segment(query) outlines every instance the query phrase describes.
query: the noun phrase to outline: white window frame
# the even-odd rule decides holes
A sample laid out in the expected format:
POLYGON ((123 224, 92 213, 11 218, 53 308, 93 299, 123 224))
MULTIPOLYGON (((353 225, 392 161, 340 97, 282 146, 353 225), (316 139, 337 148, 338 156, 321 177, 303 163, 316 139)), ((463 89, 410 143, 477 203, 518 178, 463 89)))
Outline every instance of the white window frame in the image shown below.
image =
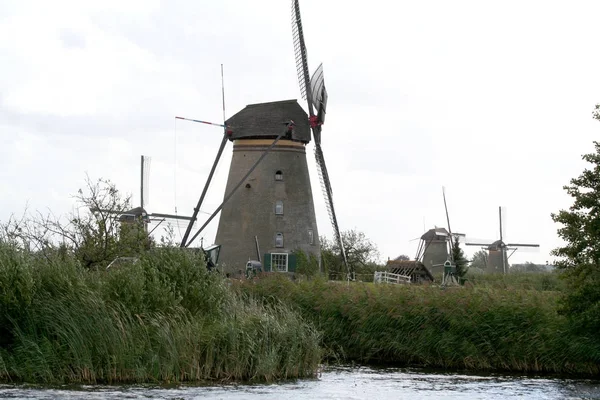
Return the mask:
POLYGON ((275 204, 275 214, 278 215, 283 215, 284 213, 284 205, 282 200, 277 200, 275 204))
POLYGON ((308 230, 309 243, 310 245, 314 245, 314 231, 311 229, 308 230))
POLYGON ((277 170, 279 171, 276 171, 275 176, 275 180, 278 181, 283 181, 283 172, 281 170, 277 170))
POLYGON ((271 270, 275 272, 288 272, 289 259, 288 254, 289 253, 271 253, 271 270))
POLYGON ((275 235, 275 247, 282 248, 284 247, 284 236, 282 232, 277 232, 275 235), (278 238, 281 237, 281 241, 280 245, 278 242, 278 238))

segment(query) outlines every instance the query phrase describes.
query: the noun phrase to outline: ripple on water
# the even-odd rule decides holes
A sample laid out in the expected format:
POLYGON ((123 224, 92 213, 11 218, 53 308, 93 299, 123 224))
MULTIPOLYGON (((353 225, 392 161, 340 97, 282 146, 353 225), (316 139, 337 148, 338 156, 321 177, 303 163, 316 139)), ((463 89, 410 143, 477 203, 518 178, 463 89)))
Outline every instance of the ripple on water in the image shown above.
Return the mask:
POLYGON ((180 386, 172 388, 151 386, 111 386, 45 387, 29 385, 0 385, 0 398, 41 400, 52 399, 165 399, 173 400, 184 399, 292 399, 305 400, 328 399, 365 399, 369 400, 408 399, 413 400, 441 398, 450 400, 461 399, 473 399, 490 400, 518 397, 524 399, 600 399, 600 381, 556 378, 512 376, 495 374, 487 376, 468 374, 433 372, 416 369, 402 369, 355 367, 338 367, 326 369, 318 379, 303 380, 274 384, 201 386, 180 386))

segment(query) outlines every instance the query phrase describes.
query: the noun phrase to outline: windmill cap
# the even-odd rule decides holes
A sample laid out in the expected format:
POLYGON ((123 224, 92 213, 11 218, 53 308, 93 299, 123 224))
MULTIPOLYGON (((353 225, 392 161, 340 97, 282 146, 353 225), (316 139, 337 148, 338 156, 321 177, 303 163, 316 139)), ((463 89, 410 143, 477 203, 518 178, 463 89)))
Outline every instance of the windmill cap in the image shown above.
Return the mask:
POLYGON ((309 121, 308 116, 302 107, 298 103, 297 99, 253 104, 248 105, 227 120, 226 125, 231 126, 235 129, 229 137, 230 140, 240 139, 265 138, 274 138, 283 133, 285 128, 282 129, 282 124, 287 124, 292 120, 294 123, 294 128, 292 132, 291 139, 295 141, 306 143, 310 142, 311 136, 309 121))

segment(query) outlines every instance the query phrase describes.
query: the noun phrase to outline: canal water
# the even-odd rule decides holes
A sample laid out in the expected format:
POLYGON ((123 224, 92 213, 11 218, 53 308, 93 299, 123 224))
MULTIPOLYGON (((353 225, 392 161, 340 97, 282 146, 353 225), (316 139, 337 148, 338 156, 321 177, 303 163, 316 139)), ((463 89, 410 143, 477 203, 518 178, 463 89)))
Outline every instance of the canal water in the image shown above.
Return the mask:
POLYGON ((600 399, 600 380, 570 379, 547 377, 538 377, 498 375, 482 375, 432 372, 416 369, 379 369, 364 367, 325 369, 318 378, 274 384, 159 387, 149 386, 108 386, 44 387, 25 385, 0 385, 0 398, 17 399, 160 399, 291 399, 306 400, 329 399, 391 399, 443 399, 447 400, 462 399, 508 399, 512 398, 527 399, 600 399))

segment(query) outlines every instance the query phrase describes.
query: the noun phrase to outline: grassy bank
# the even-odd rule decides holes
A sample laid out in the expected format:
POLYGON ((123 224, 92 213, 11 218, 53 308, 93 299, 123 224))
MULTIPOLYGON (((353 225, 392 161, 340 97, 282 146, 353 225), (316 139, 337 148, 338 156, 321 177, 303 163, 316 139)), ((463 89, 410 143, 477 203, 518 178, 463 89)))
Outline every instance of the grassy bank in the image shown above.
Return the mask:
POLYGON ((587 337, 578 335, 570 330, 566 318, 556 313, 556 303, 559 295, 556 291, 519 288, 501 287, 498 279, 485 285, 442 290, 438 287, 381 285, 362 283, 327 282, 320 280, 292 282, 282 276, 273 275, 249 282, 241 283, 236 287, 239 291, 275 301, 281 300, 296 308, 323 333, 323 340, 329 356, 337 360, 458 369, 586 374, 592 375, 600 373, 600 337, 587 337))
POLYGON ((268 381, 314 375, 321 359, 320 334, 287 306, 275 303, 266 305, 233 293, 219 276, 207 273, 202 258, 178 249, 157 249, 143 256, 137 263, 99 271, 83 270, 74 260, 59 254, 35 254, 19 251, 7 245, 0 245, 0 380, 51 383, 74 382, 82 383, 173 382, 208 380, 249 380, 268 381))

